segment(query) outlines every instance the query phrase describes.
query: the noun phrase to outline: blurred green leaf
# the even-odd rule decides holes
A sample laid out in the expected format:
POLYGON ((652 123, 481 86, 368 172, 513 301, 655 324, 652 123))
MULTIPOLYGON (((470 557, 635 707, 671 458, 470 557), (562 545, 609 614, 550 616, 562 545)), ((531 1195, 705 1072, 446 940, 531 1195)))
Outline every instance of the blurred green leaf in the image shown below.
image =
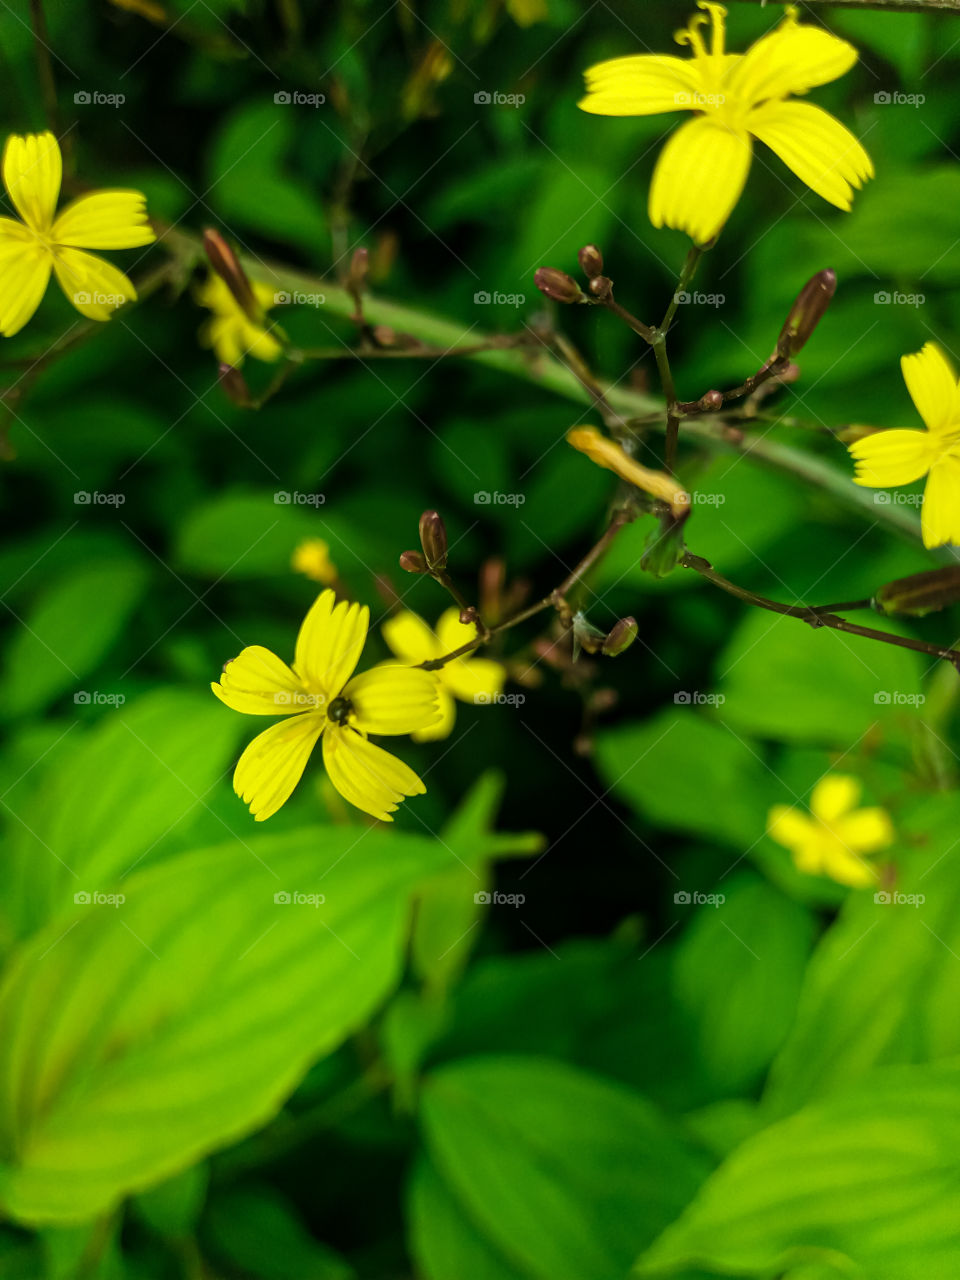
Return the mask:
POLYGON ((350 1280, 356 1273, 342 1258, 313 1238, 288 1201, 270 1186, 261 1184, 219 1193, 214 1197, 203 1222, 203 1239, 212 1254, 224 1264, 258 1280, 350 1280))

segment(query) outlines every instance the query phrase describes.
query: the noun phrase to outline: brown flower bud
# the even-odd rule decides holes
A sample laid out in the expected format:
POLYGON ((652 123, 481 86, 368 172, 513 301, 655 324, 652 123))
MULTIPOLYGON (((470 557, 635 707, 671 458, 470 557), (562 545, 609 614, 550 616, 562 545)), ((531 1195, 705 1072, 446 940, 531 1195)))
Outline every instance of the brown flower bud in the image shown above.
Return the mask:
POLYGON ((420 540, 427 566, 430 571, 442 571, 446 568, 448 543, 444 523, 438 512, 432 509, 424 512, 420 518, 419 527, 420 540))
POLYGON ((541 267, 536 270, 534 277, 535 285, 541 293, 557 302, 568 304, 579 302, 583 296, 581 289, 574 279, 567 274, 557 269, 549 267, 541 267))
POLYGON ((638 624, 631 615, 618 621, 607 635, 601 647, 601 652, 607 656, 617 656, 625 651, 634 642, 638 634, 638 624))
POLYGON ((422 574, 427 572, 427 564, 420 552, 413 550, 407 550, 402 553, 399 558, 399 564, 401 568, 408 572, 413 573, 422 574))
POLYGON ((715 389, 709 391, 702 396, 698 403, 700 408, 706 411, 711 412, 719 410, 723 404, 723 396, 721 392, 715 389))
POLYGON ((960 564, 954 564, 933 570, 918 573, 886 584, 877 591, 872 604, 877 611, 886 614, 898 614, 918 617, 938 611, 960 602, 960 564))
POLYGON ((242 374, 238 368, 226 363, 220 363, 218 367, 218 374, 220 386, 229 400, 239 408, 252 408, 252 400, 248 387, 242 374))
POLYGON ((468 606, 460 611, 459 618, 460 623, 464 625, 475 625, 478 621, 479 617, 477 609, 473 606, 468 606))
POLYGON ((259 325, 263 323, 263 311, 255 296, 249 280, 235 253, 220 233, 208 227, 203 234, 203 245, 213 271, 224 281, 235 300, 248 318, 259 325))
POLYGON ((613 282, 609 277, 602 275, 598 275, 590 280, 589 285, 590 292, 601 301, 605 301, 612 293, 613 282))
POLYGON ((581 248, 578 255, 579 264, 584 274, 589 280, 602 275, 604 266, 602 254, 597 245, 589 244, 581 248))
POLYGON ((787 317, 777 343, 777 354, 780 358, 793 356, 801 350, 822 318, 835 292, 837 282, 836 273, 831 269, 824 269, 808 280, 799 293, 787 317))

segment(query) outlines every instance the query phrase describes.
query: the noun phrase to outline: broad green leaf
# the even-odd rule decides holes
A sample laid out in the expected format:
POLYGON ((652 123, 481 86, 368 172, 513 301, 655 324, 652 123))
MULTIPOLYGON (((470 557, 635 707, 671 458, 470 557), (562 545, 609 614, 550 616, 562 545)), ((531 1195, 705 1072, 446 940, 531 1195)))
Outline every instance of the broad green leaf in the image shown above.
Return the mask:
POLYGON ((105 712, 102 721, 90 730, 70 729, 29 778, 34 787, 21 801, 18 794, 5 804, 9 838, 6 858, 0 864, 0 918, 5 920, 4 931, 19 937, 40 926, 46 919, 72 910, 74 895, 109 889, 163 845, 182 844, 191 822, 207 805, 206 796, 228 768, 243 720, 225 716, 214 699, 201 691, 157 690, 130 705, 105 712))
POLYGON ((620 1280, 641 1241, 652 1239, 689 1199, 704 1174, 704 1163, 646 1100, 623 1088, 550 1060, 518 1057, 462 1059, 439 1069, 426 1079, 421 1095, 422 1124, 429 1157, 461 1209, 514 1268, 540 1280, 620 1280))
POLYGON ((658 824, 745 849, 750 847, 764 830, 772 776, 762 762, 760 748, 752 747, 734 730, 687 707, 676 706, 642 722, 629 723, 597 734, 595 760, 602 779, 615 795, 634 806, 639 813, 658 824))
POLYGON ((342 1258, 315 1240, 286 1199, 268 1185, 253 1185, 215 1195, 203 1224, 203 1240, 213 1256, 228 1266, 259 1280, 348 1280, 356 1274, 342 1258))
POLYGON ((257 1128, 273 1115, 312 1063, 365 1023, 401 972, 410 892, 449 855, 434 841, 375 830, 310 828, 282 836, 252 835, 245 841, 175 857, 124 880, 121 901, 76 907, 73 920, 58 919, 23 946, 7 968, 0 994, 0 1042, 8 1046, 0 1068, 0 1205, 20 1222, 73 1222, 102 1213, 123 1196, 150 1186, 257 1128))
POLYGON ((960 1183, 957 1176, 957 1152, 960 1141, 960 1066, 946 1064, 879 1071, 856 1087, 819 1102, 749 1139, 710 1177, 687 1210, 640 1259, 635 1274, 648 1277, 674 1275, 693 1265, 704 1267, 713 1274, 768 1278, 794 1266, 836 1267, 839 1274, 871 1280, 924 1280, 955 1275, 960 1267, 960 1183))
POLYGON ((145 590, 149 578, 145 567, 131 559, 87 565, 55 580, 21 619, 6 656, 6 671, 0 690, 3 708, 9 716, 38 710, 65 692, 86 702, 97 692, 115 694, 117 689, 90 690, 88 677, 116 642, 145 590))
POLYGON ((197 1164, 152 1187, 132 1199, 132 1207, 136 1215, 157 1234, 172 1241, 193 1234, 205 1202, 209 1179, 209 1170, 207 1164, 197 1164))
POLYGON ((896 889, 856 892, 849 897, 839 919, 825 935, 813 957, 806 976, 796 1022, 773 1067, 765 1101, 776 1113, 790 1111, 837 1085, 854 1081, 876 1064, 926 1061, 960 1055, 960 1023, 955 1015, 960 999, 960 865, 955 846, 959 804, 951 800, 932 803, 914 816, 915 839, 922 839, 926 848, 901 855, 896 889))
POLYGON ((718 888, 725 899, 716 906, 700 906, 677 945, 673 959, 673 991, 677 1002, 694 1018, 704 1072, 724 1091, 734 1094, 749 1091, 769 1063, 792 1024, 813 933, 813 921, 808 911, 752 872, 742 872, 723 880, 718 888))

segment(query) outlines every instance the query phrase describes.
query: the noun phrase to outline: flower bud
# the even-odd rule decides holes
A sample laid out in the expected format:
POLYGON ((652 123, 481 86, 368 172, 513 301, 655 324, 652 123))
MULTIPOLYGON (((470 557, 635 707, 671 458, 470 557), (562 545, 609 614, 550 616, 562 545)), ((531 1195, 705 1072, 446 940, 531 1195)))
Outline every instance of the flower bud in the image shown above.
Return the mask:
POLYGON ((583 296, 581 289, 574 279, 567 274, 557 269, 549 267, 541 267, 536 270, 534 277, 535 285, 541 293, 557 302, 567 304, 579 302, 583 296))
POLYGON ((897 614, 922 617, 929 613, 936 612, 960 602, 960 563, 932 570, 918 573, 886 584, 877 591, 871 605, 882 614, 897 614))
POLYGON ((220 363, 218 367, 218 374, 220 386, 229 400, 236 406, 240 408, 252 408, 252 401, 248 387, 242 374, 239 369, 227 363, 220 363))
POLYGON ((601 647, 601 651, 604 655, 613 657, 621 654, 634 642, 638 634, 638 624, 631 615, 618 621, 607 635, 601 647))
POLYGON ((723 404, 723 396, 721 392, 717 390, 710 390, 700 398, 698 405, 703 411, 711 412, 719 410, 723 404))
POLYGON ((399 560, 400 567, 406 571, 412 573, 422 574, 428 572, 426 562, 420 552, 413 550, 407 550, 400 555, 399 560))
POLYGON ((589 283, 590 292, 600 301, 605 301, 612 293, 613 282, 609 277, 602 275, 598 275, 591 279, 589 283))
POLYGON ((255 296, 249 280, 235 253, 220 233, 208 227, 203 234, 203 245, 213 271, 224 281, 238 305, 253 323, 263 324, 263 311, 255 296))
POLYGON ((475 625, 479 619, 478 610, 473 606, 468 606, 460 611, 459 616, 459 620, 462 625, 475 625))
POLYGON ((422 514, 419 524, 420 539, 427 567, 431 571, 442 571, 446 568, 448 546, 446 530, 442 519, 436 510, 427 510, 422 514))
POLYGON ((597 245, 589 244, 581 248, 578 255, 579 264, 584 274, 589 280, 602 275, 604 266, 602 254, 597 245))
POLYGON ((791 308, 777 342, 777 355, 782 358, 793 356, 801 350, 822 318, 835 292, 837 280, 833 269, 825 269, 816 274, 804 285, 791 308))

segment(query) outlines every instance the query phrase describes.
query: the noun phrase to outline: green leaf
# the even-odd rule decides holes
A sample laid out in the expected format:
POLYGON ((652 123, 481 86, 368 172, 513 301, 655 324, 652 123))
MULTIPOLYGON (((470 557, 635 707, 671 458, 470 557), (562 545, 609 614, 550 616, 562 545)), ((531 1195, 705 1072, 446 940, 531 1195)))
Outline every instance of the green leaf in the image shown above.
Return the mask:
POLYGON ((355 1273, 345 1260, 315 1240, 285 1198, 267 1184, 224 1192, 214 1198, 203 1225, 203 1241, 216 1258, 247 1275, 263 1280, 349 1280, 355 1273))
POLYGON ((694 1018, 704 1070, 722 1091, 734 1094, 749 1091, 766 1068, 792 1024, 813 933, 813 922, 809 912, 750 871, 724 880, 720 886, 725 900, 717 906, 700 906, 677 946, 673 960, 674 999, 694 1018))
POLYGON ((396 980, 402 966, 410 892, 449 855, 434 841, 375 830, 309 828, 282 836, 251 835, 248 840, 173 858, 124 881, 122 903, 78 906, 72 921, 55 921, 26 944, 9 964, 0 993, 0 1041, 9 1047, 0 1066, 0 1203, 14 1219, 32 1222, 72 1222, 100 1214, 125 1196, 173 1175, 212 1151, 249 1133, 272 1117, 312 1063, 365 1023, 396 980), (286 900, 292 892, 326 896, 321 905, 286 900))
POLYGON ((207 1164, 197 1164, 152 1187, 132 1199, 132 1207, 137 1216, 158 1235, 171 1240, 176 1240, 193 1233, 205 1203, 209 1179, 209 1170, 207 1164))
MULTIPOLYGON (((929 663, 907 650, 822 628, 815 631, 795 619, 750 610, 718 661, 723 698, 721 717, 739 732, 788 741, 812 742, 849 748, 860 736, 876 724, 888 727, 912 712, 908 700, 920 694, 922 672, 929 663)), ((871 619, 870 625, 887 630, 883 619, 871 619)))
POLYGON ((547 1059, 515 1057, 464 1059, 439 1069, 426 1079, 421 1096, 421 1115, 428 1155, 462 1211, 514 1268, 540 1280, 620 1280, 641 1242, 652 1238, 691 1196, 704 1173, 704 1164, 647 1101, 625 1089, 547 1059))
POLYGON ((872 890, 850 895, 840 917, 823 939, 810 962, 794 1027, 773 1068, 764 1104, 777 1113, 788 1112, 837 1085, 856 1080, 876 1064, 925 1061, 960 1055, 960 1024, 954 1013, 960 1000, 960 863, 949 851, 956 839, 960 807, 955 799, 933 802, 914 815, 913 824, 928 850, 902 855, 895 889, 901 901, 877 901, 872 890))
POLYGON ((0 695, 5 712, 12 716, 41 709, 69 689, 73 697, 88 701, 96 691, 85 689, 82 682, 95 669, 119 637, 146 588, 149 575, 144 567, 131 559, 95 563, 71 572, 50 584, 17 629, 6 657, 6 674, 0 687, 0 695))
POLYGON ((708 1180, 687 1210, 640 1259, 636 1274, 647 1277, 673 1275, 692 1265, 725 1275, 769 1277, 793 1266, 837 1267, 839 1274, 873 1280, 919 1280, 956 1275, 960 1266, 960 1183, 957 1178, 957 1150, 960 1143, 960 1066, 948 1065, 880 1071, 857 1087, 819 1102, 747 1140, 708 1180))
POLYGON ((751 846, 763 832, 771 786, 771 775, 763 764, 758 749, 750 747, 735 731, 684 706, 666 709, 649 720, 628 724, 597 734, 595 760, 600 775, 613 792, 655 823, 743 848, 751 846), (691 803, 691 787, 695 785, 697 803, 691 803))

